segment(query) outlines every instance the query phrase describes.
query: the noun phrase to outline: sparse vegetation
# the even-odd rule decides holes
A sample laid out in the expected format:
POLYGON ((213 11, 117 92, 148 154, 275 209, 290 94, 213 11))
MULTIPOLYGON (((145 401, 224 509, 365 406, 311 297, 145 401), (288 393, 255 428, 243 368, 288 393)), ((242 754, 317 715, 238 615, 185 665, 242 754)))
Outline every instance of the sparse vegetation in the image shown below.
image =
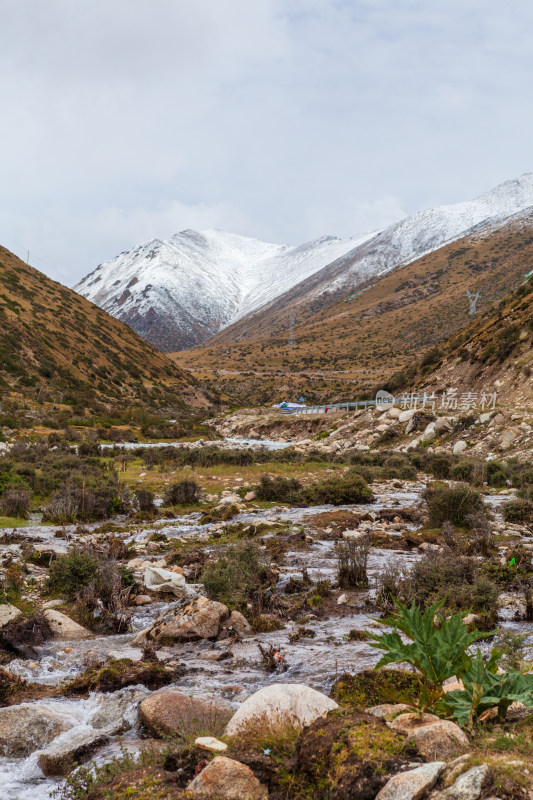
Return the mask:
POLYGON ((466 484, 459 484, 448 486, 438 486, 434 485, 427 488, 424 493, 424 498, 428 505, 431 526, 438 527, 447 521, 459 526, 464 525, 468 526, 470 515, 481 512, 484 508, 483 500, 479 492, 466 484))
POLYGON ((203 572, 200 579, 204 585, 209 598, 223 603, 230 608, 245 610, 248 602, 252 603, 258 610, 262 607, 265 597, 265 591, 269 583, 269 572, 259 549, 255 544, 248 542, 243 542, 224 548, 215 560, 210 560, 203 572))
POLYGON ((201 494, 201 488, 195 480, 184 480, 173 484, 169 487, 164 496, 163 501, 163 506, 189 505, 193 505, 199 501, 201 494))

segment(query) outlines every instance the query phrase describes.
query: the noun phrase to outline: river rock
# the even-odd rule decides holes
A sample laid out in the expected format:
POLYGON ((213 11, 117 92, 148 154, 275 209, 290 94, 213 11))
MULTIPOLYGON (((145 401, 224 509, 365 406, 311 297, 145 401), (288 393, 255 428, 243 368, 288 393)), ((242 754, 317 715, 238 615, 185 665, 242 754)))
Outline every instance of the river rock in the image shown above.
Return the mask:
POLYGON ((71 727, 64 715, 60 714, 38 704, 23 704, 0 709, 0 754, 18 757, 24 757, 36 750, 45 746, 61 733, 71 727))
POLYGON ((177 596, 181 596, 185 593, 186 582, 184 576, 169 570, 153 566, 148 566, 144 572, 144 582, 147 590, 152 591, 166 593, 171 593, 177 596))
POLYGON ((109 734, 115 735, 123 733, 136 725, 138 717, 138 704, 151 693, 146 687, 134 686, 128 686, 114 693, 103 697, 97 709, 90 720, 92 727, 98 730, 103 730, 109 734))
POLYGON ((198 737, 195 741, 195 746, 207 751, 212 752, 218 753, 225 752, 228 748, 227 744, 214 737, 207 736, 205 737, 198 737))
POLYGON ((218 507, 229 505, 234 505, 242 503, 242 498, 236 494, 230 494, 220 498, 218 505, 218 507))
POLYGON ((437 755, 444 759, 465 751, 469 746, 469 741, 463 730, 456 724, 448 720, 442 720, 432 714, 424 714, 406 713, 399 716, 389 723, 390 728, 406 733, 412 739, 414 739, 421 753, 428 759, 433 758, 437 755))
POLYGON ((153 600, 150 596, 142 594, 135 596, 134 600, 133 598, 133 603, 137 606, 141 606, 150 604, 154 601, 153 600))
POLYGON ((180 642, 207 639, 215 639, 221 631, 223 624, 230 616, 229 609, 221 603, 210 600, 204 596, 200 596, 183 607, 179 607, 166 612, 157 619, 153 626, 137 635, 130 643, 134 646, 141 644, 147 640, 157 640, 163 638, 167 641, 180 642))
POLYGON ((182 730, 189 720, 194 717, 205 718, 205 726, 207 729, 215 717, 220 718, 228 713, 228 709, 207 699, 193 696, 177 691, 160 691, 152 694, 141 702, 139 709, 139 716, 142 723, 156 736, 170 735, 182 730))
POLYGON ((433 800, 477 800, 481 793, 483 783, 488 772, 488 766, 484 764, 471 769, 464 773, 455 781, 453 785, 433 796, 433 800))
POLYGON ((56 598, 51 600, 44 603, 42 607, 44 610, 49 609, 53 609, 62 606, 66 602, 62 599, 60 598, 56 598))
POLYGON ((67 640, 81 640, 86 639, 93 635, 90 631, 80 625, 66 615, 54 609, 47 609, 43 612, 55 637, 67 640))
POLYGON ((234 610, 231 613, 228 619, 224 624, 224 629, 227 629, 229 633, 233 632, 237 633, 240 637, 245 637, 253 634, 253 629, 242 613, 234 610))
POLYGON ((47 777, 54 776, 66 775, 77 765, 90 759, 95 752, 109 741, 108 737, 100 731, 95 731, 91 726, 79 726, 60 735, 45 749, 39 753, 37 759, 40 768, 47 777))
POLYGON ((224 756, 217 756, 201 771, 187 787, 187 791, 191 793, 193 798, 211 798, 215 797, 222 800, 268 800, 268 788, 259 782, 250 768, 239 762, 224 756))
POLYGON ((8 603, 0 604, 0 628, 4 627, 8 623, 20 616, 22 612, 16 607, 8 603))
POLYGON ((438 761, 425 764, 407 772, 400 773, 392 777, 376 796, 376 800, 419 800, 427 791, 433 787, 446 767, 446 762, 442 762, 438 761))
POLYGON ((280 684, 267 686, 251 695, 237 710, 226 727, 226 734, 232 736, 236 734, 243 729, 263 720, 268 724, 290 723, 296 728, 302 728, 329 711, 338 707, 337 703, 320 692, 301 684, 280 684))

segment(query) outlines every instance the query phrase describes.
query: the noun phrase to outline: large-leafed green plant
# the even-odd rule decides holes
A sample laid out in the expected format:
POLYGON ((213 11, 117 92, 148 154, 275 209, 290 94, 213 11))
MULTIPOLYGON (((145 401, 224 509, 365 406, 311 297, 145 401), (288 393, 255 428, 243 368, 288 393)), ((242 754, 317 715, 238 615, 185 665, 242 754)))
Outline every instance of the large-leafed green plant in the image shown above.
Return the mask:
POLYGON ((386 652, 375 667, 378 668, 393 663, 409 663, 418 670, 432 683, 441 684, 447 679, 453 676, 460 677, 472 665, 472 656, 466 651, 473 643, 494 634, 468 630, 463 621, 464 614, 458 613, 447 619, 438 614, 443 602, 432 605, 423 614, 415 602, 409 607, 395 600, 396 610, 388 617, 378 621, 382 624, 393 628, 393 632, 373 635, 371 645, 386 652), (400 631, 412 641, 407 643, 401 638, 400 631))
POLYGON ((442 698, 439 705, 444 711, 450 713, 462 727, 472 727, 475 721, 479 719, 483 713, 493 708, 497 708, 499 721, 503 720, 510 705, 514 702, 519 702, 533 709, 533 674, 523 674, 518 670, 512 668, 507 672, 499 674, 491 671, 494 662, 485 663, 479 649, 469 669, 463 672, 461 676, 465 689, 451 691, 442 698))
POLYGON ((472 666, 472 658, 467 649, 475 642, 493 634, 476 631, 469 631, 463 622, 464 615, 459 613, 447 619, 438 614, 442 602, 434 604, 423 613, 414 602, 410 607, 394 600, 396 610, 388 617, 377 621, 393 628, 393 632, 370 635, 374 642, 368 642, 373 646, 386 652, 377 664, 376 669, 392 663, 409 663, 427 680, 420 684, 420 692, 414 704, 412 698, 398 697, 397 701, 413 704, 421 711, 435 707, 443 696, 443 682, 453 676, 459 677, 472 666), (407 642, 402 638, 401 633, 411 641, 407 642))

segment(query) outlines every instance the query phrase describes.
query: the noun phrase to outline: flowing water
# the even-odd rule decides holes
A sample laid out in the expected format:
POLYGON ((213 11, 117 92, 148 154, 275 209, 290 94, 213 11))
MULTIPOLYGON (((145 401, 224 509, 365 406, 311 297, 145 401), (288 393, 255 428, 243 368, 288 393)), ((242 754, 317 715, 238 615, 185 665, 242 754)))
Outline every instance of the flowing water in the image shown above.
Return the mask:
MULTIPOLYGON (((205 694, 229 702, 236 708, 249 694, 268 684, 281 681, 303 683, 328 693, 337 675, 373 667, 380 655, 364 641, 350 641, 350 630, 377 630, 379 626, 365 609, 365 598, 362 592, 360 605, 339 607, 329 619, 313 619, 314 638, 289 639, 298 626, 290 621, 282 631, 258 634, 231 646, 231 656, 219 661, 214 659, 228 650, 228 642, 206 642, 178 645, 158 651, 160 657, 174 656, 185 668, 185 674, 173 687, 189 693, 205 694), (258 643, 273 645, 284 653, 287 669, 283 674, 269 674, 260 667, 258 643)), ((139 659, 142 651, 131 646, 132 633, 122 635, 94 636, 82 641, 68 642, 50 641, 39 649, 39 658, 34 661, 16 659, 9 664, 9 670, 31 682, 52 685, 72 679, 83 671, 88 663, 96 658, 112 656, 139 659)), ((58 783, 52 779, 45 779, 38 766, 36 753, 25 759, 0 759, 0 800, 47 800, 58 783)), ((315 539, 303 549, 286 552, 278 580, 278 588, 282 588, 290 577, 300 577, 305 568, 313 580, 332 578, 335 572, 334 543, 328 540, 315 539)), ((76 726, 68 735, 84 732, 106 695, 94 694, 87 699, 55 699, 40 703, 67 715, 76 726)), ((232 522, 280 522, 288 527, 305 524, 306 517, 331 510, 329 505, 309 508, 284 508, 246 512, 234 518, 232 522)), ((194 513, 158 522, 157 530, 172 539, 207 541, 211 526, 199 524, 199 514, 194 513)), ((403 508, 418 504, 423 484, 407 484, 401 489, 382 488, 374 504, 356 507, 358 511, 377 511, 381 508, 403 508)), ((57 528, 34 525, 24 529, 24 538, 31 538, 35 546, 64 552, 73 538, 74 527, 57 528)), ((370 582, 389 563, 408 566, 421 554, 372 548, 369 560, 370 582)), ((173 603, 158 602, 133 611, 132 626, 134 633, 148 627, 164 610, 172 607, 173 603)), ((128 541, 143 545, 154 531, 153 527, 147 526, 130 534, 128 541)), ((100 761, 118 750, 117 738, 97 755, 100 761)), ((124 742, 135 748, 137 734, 134 729, 125 735, 124 742)), ((509 621, 506 625, 515 632, 530 631, 522 624, 509 621)), ((2 545, 3 550, 18 554, 20 543, 2 545)), ((351 509, 355 507, 345 506, 334 510, 351 509)))
POLYGON ((196 447, 199 445, 216 445, 220 447, 236 448, 250 448, 255 449, 278 450, 285 449, 292 446, 293 442, 262 439, 238 438, 225 437, 223 440, 200 440, 200 442, 181 442, 171 441, 165 442, 161 441, 140 443, 135 443, 131 442, 125 443, 101 444, 102 449, 118 448, 127 450, 131 450, 139 448, 149 448, 172 447, 183 448, 196 447))

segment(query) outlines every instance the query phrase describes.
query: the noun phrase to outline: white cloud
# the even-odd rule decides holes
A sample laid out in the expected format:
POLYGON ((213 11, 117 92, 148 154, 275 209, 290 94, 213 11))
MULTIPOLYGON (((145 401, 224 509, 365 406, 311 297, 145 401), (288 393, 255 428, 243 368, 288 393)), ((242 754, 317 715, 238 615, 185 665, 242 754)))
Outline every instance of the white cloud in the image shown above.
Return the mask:
POLYGON ((274 241, 295 243, 327 233, 347 235, 378 227, 429 205, 466 199, 531 168, 530 144, 533 110, 528 102, 533 44, 533 6, 525 0, 516 0, 512 11, 494 0, 245 0, 21 0, 0 0, 3 39, 0 51, 0 242, 22 254, 30 248, 34 265, 71 284, 100 261, 149 237, 162 237, 186 227, 220 227, 274 241))

